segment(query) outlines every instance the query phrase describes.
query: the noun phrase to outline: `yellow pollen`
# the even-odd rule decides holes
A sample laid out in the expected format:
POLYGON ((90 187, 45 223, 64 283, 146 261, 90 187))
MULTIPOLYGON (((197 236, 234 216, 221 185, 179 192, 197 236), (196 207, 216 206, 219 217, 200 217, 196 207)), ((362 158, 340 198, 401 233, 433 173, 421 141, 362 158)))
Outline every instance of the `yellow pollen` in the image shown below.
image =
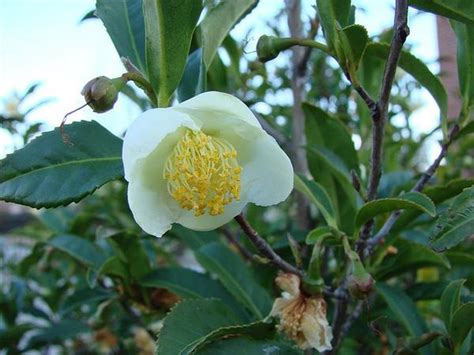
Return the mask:
POLYGON ((207 213, 212 216, 223 214, 225 206, 234 200, 240 200, 240 177, 242 170, 237 161, 237 152, 231 144, 223 139, 210 136, 198 131, 187 130, 177 144, 165 163, 163 176, 167 181, 168 192, 179 204, 181 208, 194 211, 195 217, 207 213))

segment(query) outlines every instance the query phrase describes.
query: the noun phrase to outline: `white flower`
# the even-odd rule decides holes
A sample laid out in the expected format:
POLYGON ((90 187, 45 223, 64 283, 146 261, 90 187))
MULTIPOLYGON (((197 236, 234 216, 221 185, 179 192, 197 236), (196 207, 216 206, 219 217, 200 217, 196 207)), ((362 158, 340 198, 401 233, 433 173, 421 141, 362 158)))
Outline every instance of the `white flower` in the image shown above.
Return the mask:
POLYGON ((223 225, 239 214, 247 203, 251 202, 261 206, 269 206, 285 200, 293 189, 293 170, 289 159, 273 138, 266 133, 250 110, 238 99, 230 95, 217 92, 206 92, 171 108, 159 108, 146 111, 132 123, 125 136, 123 148, 123 161, 126 179, 129 183, 128 190, 128 201, 136 222, 148 233, 160 237, 171 228, 173 222, 195 230, 211 230, 223 225))
POLYGON ((277 284, 282 291, 282 297, 276 299, 273 306, 270 316, 275 316, 280 318, 278 329, 288 335, 287 336, 295 341, 302 350, 313 348, 321 352, 332 349, 331 342, 333 337, 331 328, 328 323, 326 316, 326 303, 322 297, 304 295, 300 290, 300 279, 297 275, 286 273, 282 273, 275 280, 277 284))

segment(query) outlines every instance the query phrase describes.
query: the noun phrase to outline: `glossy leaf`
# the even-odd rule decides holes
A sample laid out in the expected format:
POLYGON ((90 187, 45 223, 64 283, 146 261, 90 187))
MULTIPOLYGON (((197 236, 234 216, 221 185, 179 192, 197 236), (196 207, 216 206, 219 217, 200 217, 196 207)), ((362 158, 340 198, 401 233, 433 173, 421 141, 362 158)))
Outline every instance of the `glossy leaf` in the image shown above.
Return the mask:
MULTIPOLYGON (((463 112, 461 114, 463 119, 468 119, 470 110, 474 104, 474 23, 469 25, 460 23, 455 21, 451 21, 452 27, 456 35, 457 43, 457 59, 459 83, 462 99, 463 112)), ((473 9, 472 14, 474 18, 474 2, 470 2, 470 5, 473 9)))
POLYGON ((423 319, 420 315, 415 304, 404 292, 397 288, 388 285, 380 282, 376 284, 377 292, 381 295, 397 319, 405 328, 411 336, 420 336, 428 330, 423 319))
MULTIPOLYGON (((423 62, 413 55, 402 50, 398 65, 398 66, 414 77, 422 86, 428 90, 435 100, 440 110, 443 130, 445 135, 447 134, 447 105, 448 99, 446 90, 443 85, 438 76, 434 75, 423 62)), ((366 47, 365 56, 374 56, 386 61, 388 55, 390 46, 388 44, 380 43, 371 43, 366 47)))
POLYGON ((342 59, 339 52, 340 44, 338 33, 336 18, 337 11, 336 13, 334 6, 337 2, 337 0, 318 0, 316 1, 318 16, 321 23, 326 41, 330 49, 334 49, 340 61, 342 59))
POLYGON ((145 22, 145 37, 146 59, 150 81, 156 93, 158 93, 158 100, 159 106, 168 106, 171 97, 178 85, 184 72, 194 30, 202 10, 202 2, 193 0, 183 0, 179 1, 169 0, 143 0, 143 10, 145 22))
POLYGON ((188 299, 181 302, 168 314, 164 321, 157 344, 157 353, 164 355, 189 354, 207 338, 210 334, 220 328, 238 325, 240 321, 233 311, 220 301, 211 299, 188 299))
POLYGON ((138 236, 125 233, 120 233, 109 238, 109 241, 120 251, 119 256, 122 256, 122 260, 126 263, 131 276, 137 280, 141 279, 145 275, 149 273, 151 269, 151 265, 143 245, 138 236))
POLYGON ((177 90, 178 100, 180 102, 184 101, 194 96, 206 91, 206 80, 207 82, 206 68, 205 68, 202 56, 202 48, 198 48, 188 57, 184 73, 177 90))
POLYGON ((389 255, 385 257, 381 265, 377 269, 375 275, 377 280, 380 279, 387 279, 391 277, 400 275, 408 271, 413 271, 425 267, 441 267, 447 269, 451 268, 448 261, 444 256, 437 253, 425 246, 408 240, 399 239, 392 245, 396 248, 397 253, 393 255, 389 255))
POLYGON ((449 18, 469 24, 474 24, 474 3, 470 0, 408 0, 409 5, 420 10, 428 12, 449 18))
POLYGON ((171 233, 179 238, 183 243, 194 251, 198 250, 202 247, 213 242, 219 241, 219 235, 214 231, 206 231, 204 232, 194 231, 177 224, 172 227, 171 233))
POLYGON ((105 261, 105 256, 101 250, 93 243, 86 239, 70 234, 63 234, 48 240, 48 244, 68 254, 80 262, 90 267, 99 268, 103 261, 105 261))
POLYGON ((238 21, 256 5, 257 0, 224 0, 210 9, 199 26, 202 41, 203 55, 203 64, 208 70, 216 54, 218 49, 230 31, 238 21))
POLYGON ((452 317, 451 324, 450 323, 449 333, 455 344, 459 345, 463 342, 467 335, 474 327, 474 302, 469 302, 460 306, 455 312, 452 317))
POLYGON ((295 175, 295 189, 305 195, 319 210, 329 226, 337 229, 337 222, 336 222, 334 209, 331 201, 327 193, 323 187, 319 184, 312 180, 307 179, 302 176, 295 175))
POLYGON ((60 308, 60 313, 63 315, 67 314, 86 304, 86 305, 91 306, 98 303, 114 297, 118 296, 115 292, 111 291, 105 290, 98 288, 93 289, 89 288, 86 288, 77 290, 71 295, 66 298, 65 299, 60 308))
POLYGON ((474 230, 474 187, 466 189, 459 195, 455 198, 449 209, 441 214, 437 222, 437 231, 433 238, 432 244, 432 248, 437 251, 441 251, 453 247, 462 242, 468 237, 471 236, 474 230))
POLYGON ((368 33, 365 27, 355 24, 344 28, 340 31, 340 35, 342 45, 344 49, 345 55, 346 63, 342 63, 345 67, 347 71, 351 74, 351 77, 355 77, 355 74, 359 66, 359 64, 369 41, 368 33))
POLYGON ((232 338, 220 340, 212 343, 200 349, 199 354, 202 355, 220 355, 237 354, 242 353, 242 350, 245 349, 245 355, 259 355, 263 354, 268 355, 300 355, 304 353, 302 351, 286 343, 272 340, 261 340, 249 339, 245 337, 241 337, 237 338, 232 338))
MULTIPOLYGON (((474 180, 460 179, 455 179, 444 185, 439 185, 425 188, 422 192, 426 195, 437 205, 461 193, 464 189, 473 185, 474 184, 474 180)), ((423 212, 418 210, 407 210, 402 213, 392 229, 393 232, 396 233, 405 228, 423 212)))
POLYGON ((218 243, 212 243, 200 248, 195 254, 198 261, 208 272, 215 274, 220 281, 224 286, 236 299, 241 304, 249 310, 257 319, 261 319, 268 314, 271 308, 272 301, 268 293, 256 280, 251 270, 239 256, 231 251, 225 245, 218 243))
POLYGON ((359 230, 362 225, 371 219, 381 214, 388 212, 405 209, 417 209, 426 213, 433 217, 436 216, 436 210, 433 203, 426 195, 416 192, 409 192, 395 198, 389 198, 374 200, 364 204, 357 214, 355 224, 355 230, 359 230))
POLYGON ((319 240, 326 237, 331 236, 332 236, 332 230, 330 227, 326 226, 321 226, 323 227, 318 227, 314 229, 309 232, 306 238, 306 243, 307 245, 311 245, 315 243, 319 240))
POLYGON ((59 129, 44 133, 23 148, 9 155, 0 162, 0 200, 13 202, 37 208, 44 207, 55 207, 77 202, 107 182, 124 176, 121 155, 122 141, 97 123, 93 121, 89 122, 81 121, 65 126, 65 133, 68 138, 69 144, 64 143, 59 129))
POLYGON ((169 267, 167 268, 162 268, 153 271, 144 277, 140 282, 141 285, 148 287, 165 288, 183 298, 215 298, 219 299, 234 309, 236 305, 235 300, 219 282, 211 278, 207 275, 188 269, 176 267, 169 267))
POLYGON ((464 279, 453 281, 447 286, 443 293, 441 297, 441 315, 447 329, 450 329, 451 321, 454 314, 460 306, 460 299, 462 287, 466 280, 464 279))
POLYGON ((142 0, 97 0, 96 5, 96 14, 102 21, 117 50, 118 54, 122 57, 128 58, 143 74, 147 75, 145 55, 145 34, 144 19, 142 9, 142 0))
POLYGON ((41 328, 37 328, 38 331, 32 337, 29 342, 29 345, 36 344, 51 344, 60 343, 67 339, 72 339, 79 335, 83 333, 87 333, 91 331, 90 327, 86 324, 75 320, 64 319, 47 327, 41 328))

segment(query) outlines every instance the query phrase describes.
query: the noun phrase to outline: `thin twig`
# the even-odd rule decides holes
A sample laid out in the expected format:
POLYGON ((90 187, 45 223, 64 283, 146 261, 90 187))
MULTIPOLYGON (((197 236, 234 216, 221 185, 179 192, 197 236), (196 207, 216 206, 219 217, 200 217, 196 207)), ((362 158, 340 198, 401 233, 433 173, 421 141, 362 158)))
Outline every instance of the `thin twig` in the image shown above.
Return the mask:
MULTIPOLYGON (((442 160, 446 156, 449 147, 453 141, 456 135, 459 131, 459 127, 456 123, 451 129, 448 135, 448 140, 442 144, 440 152, 437 157, 426 171, 424 172, 415 185, 411 190, 415 192, 421 192, 426 184, 427 184, 434 174, 438 168, 442 160)), ((369 240, 367 247, 367 251, 370 253, 380 242, 384 238, 389 234, 396 221, 397 221, 400 215, 400 211, 395 211, 397 212, 392 213, 385 223, 376 235, 369 240)))
POLYGON ((298 269, 281 258, 271 247, 264 239, 259 236, 257 232, 253 229, 243 215, 239 214, 235 219, 242 229, 243 231, 261 254, 265 257, 269 259, 269 261, 281 270, 285 272, 292 273, 302 277, 303 275, 302 271, 298 269))
MULTIPOLYGON (((409 33, 409 29, 407 23, 408 5, 407 0, 397 0, 396 4, 393 30, 394 30, 388 57, 385 67, 381 86, 377 103, 375 108, 372 103, 370 107, 372 114, 372 139, 371 166, 367 191, 367 195, 368 201, 375 199, 377 195, 377 191, 382 173, 383 155, 384 128, 388 112, 390 93, 392 87, 402 48, 409 33)), ((372 219, 363 227, 356 250, 362 254, 367 240, 372 230, 373 224, 372 219)))
POLYGON ((243 246, 229 229, 225 228, 222 229, 224 235, 231 245, 233 245, 246 260, 251 261, 253 260, 253 254, 243 246))
MULTIPOLYGON (((355 89, 370 109, 373 123, 372 128, 372 142, 371 165, 369 176, 369 181, 367 191, 367 200, 372 200, 376 197, 382 169, 384 127, 388 111, 390 94, 402 47, 409 33, 409 29, 407 25, 408 4, 406 0, 397 0, 396 4, 394 22, 394 31, 387 61, 385 67, 382 84, 376 104, 369 94, 361 87, 357 84, 355 89)), ((339 299, 336 304, 336 310, 333 321, 333 349, 330 353, 336 353, 343 336, 344 327, 347 317, 347 306, 350 299, 339 299)), ((360 235, 359 241, 356 246, 356 250, 363 256, 367 241, 372 229, 373 221, 369 221, 364 227, 360 235)), ((340 292, 347 291, 346 285, 349 274, 349 270, 347 270, 346 275, 339 288, 340 292)), ((350 326, 345 330, 347 332, 350 326)))

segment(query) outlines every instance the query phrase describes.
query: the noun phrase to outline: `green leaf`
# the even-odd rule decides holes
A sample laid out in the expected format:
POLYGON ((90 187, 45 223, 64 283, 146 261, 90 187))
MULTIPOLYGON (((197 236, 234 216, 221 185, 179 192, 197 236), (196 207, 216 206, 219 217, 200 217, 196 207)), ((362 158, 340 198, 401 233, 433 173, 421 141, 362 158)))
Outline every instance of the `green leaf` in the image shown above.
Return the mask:
POLYGON ((197 260, 207 271, 216 275, 220 281, 229 292, 258 319, 261 319, 268 314, 271 308, 272 301, 268 293, 256 280, 251 270, 239 256, 231 251, 225 246, 219 243, 215 242, 202 247, 195 253, 197 260))
POLYGON ((466 337, 469 332, 473 329, 474 325, 474 302, 469 302, 460 306, 457 310, 452 317, 451 324, 449 329, 449 333, 451 337, 456 345, 460 346, 466 337))
POLYGON ((171 97, 178 85, 184 72, 194 30, 202 10, 202 2, 194 0, 183 0, 179 1, 169 0, 143 0, 143 8, 145 27, 145 37, 146 59, 149 78, 153 88, 158 95, 158 102, 160 107, 168 106, 171 97))
MULTIPOLYGON (((474 184, 474 180, 459 179, 455 179, 444 185, 439 185, 425 188, 422 192, 426 195, 437 205, 461 193, 464 189, 473 185, 474 184)), ((402 213, 392 229, 393 234, 398 232, 407 226, 421 214, 422 212, 418 210, 407 210, 402 213)))
MULTIPOLYGON (((408 52, 402 51, 398 65, 401 68, 414 77, 423 87, 427 89, 435 100, 440 109, 443 131, 446 137, 447 133, 447 92, 438 76, 434 75, 422 61, 408 52)), ((367 47, 364 56, 374 56, 383 60, 387 60, 390 47, 388 44, 382 43, 370 43, 367 47)))
POLYGON ((360 62, 369 41, 368 33, 365 27, 355 24, 344 28, 339 33, 341 41, 345 54, 346 63, 342 63, 342 64, 350 74, 355 81, 355 76, 357 71, 359 67, 360 62))
POLYGON ((474 121, 470 121, 463 127, 460 130, 454 137, 454 140, 458 140, 466 135, 474 133, 474 121))
POLYGON ((124 176, 121 155, 122 141, 116 137, 96 122, 88 122, 82 121, 64 126, 70 144, 65 144, 62 139, 58 128, 54 130, 43 134, 21 149, 9 155, 0 162, 0 200, 4 200, 38 208, 43 207, 55 207, 68 204, 72 202, 77 202, 107 182, 124 176))
POLYGON ((392 245, 397 249, 397 253, 393 255, 389 255, 385 257, 382 263, 376 270, 375 276, 377 280, 380 279, 387 279, 394 276, 397 276, 408 271, 413 271, 420 268, 427 267, 441 267, 447 269, 451 268, 448 261, 444 256, 437 253, 425 246, 408 240, 399 239, 392 245))
POLYGON ((118 54, 122 57, 128 58, 143 74, 147 74, 145 55, 145 36, 144 21, 142 9, 142 0, 97 0, 96 5, 96 14, 102 21, 117 50, 118 54))
POLYGON ((37 327, 29 324, 21 324, 19 325, 15 325, 11 327, 4 329, 0 329, 0 348, 4 350, 14 346, 16 348, 20 340, 24 334, 32 329, 37 327))
POLYGON ((148 287, 165 288, 183 298, 215 298, 219 299, 234 309, 236 305, 235 300, 219 282, 209 277, 208 275, 187 269, 178 267, 169 267, 167 268, 162 268, 153 271, 144 277, 140 282, 141 285, 148 287))
POLYGON ((219 235, 214 231, 209 231, 203 232, 193 231, 182 226, 177 224, 172 227, 171 233, 176 236, 185 244, 194 251, 198 250, 202 247, 206 245, 219 240, 219 235))
POLYGON ((85 304, 91 306, 97 303, 117 296, 116 292, 101 289, 97 288, 95 289, 87 288, 77 290, 71 295, 66 298, 60 307, 60 314, 63 315, 67 314, 85 304))
POLYGON ((300 355, 304 352, 288 344, 272 340, 260 340, 250 339, 243 337, 231 338, 218 341, 205 346, 199 352, 200 355, 218 355, 241 354, 243 349, 245 349, 245 355, 300 355))
POLYGON ((188 299, 181 302, 175 307, 171 311, 164 320, 163 327, 160 332, 157 344, 157 354, 168 355, 185 354, 189 354, 206 339, 209 334, 220 328, 225 327, 238 325, 240 320, 227 306, 220 301, 211 299, 188 299))
POLYGON ((37 328, 38 332, 34 335, 32 337, 29 342, 29 345, 32 346, 43 344, 59 343, 67 339, 73 339, 77 336, 82 333, 89 333, 91 330, 89 326, 79 321, 65 319, 52 324, 48 327, 42 328, 37 328))
POLYGON ((203 55, 203 62, 206 69, 209 69, 219 47, 222 43, 229 32, 237 22, 257 4, 257 0, 224 0, 210 9, 199 26, 202 41, 203 55))
POLYGON ((177 89, 178 101, 181 102, 193 97, 205 91, 207 86, 207 81, 206 68, 205 68, 202 56, 202 48, 197 48, 188 58, 186 64, 185 70, 182 78, 177 89))
POLYGON ((119 233, 109 238, 108 241, 121 251, 118 256, 123 256, 122 261, 126 262, 131 276, 137 280, 138 280, 150 272, 151 268, 149 260, 143 245, 137 235, 135 235, 124 233, 119 233))
POLYGON ((466 189, 455 198, 451 206, 444 212, 440 216, 437 222, 437 233, 435 234, 431 245, 434 250, 439 251, 445 250, 453 247, 462 242, 474 232, 474 187, 466 189))
POLYGON ((94 244, 88 240, 71 234, 64 234, 51 238, 47 243, 55 248, 65 252, 80 262, 88 266, 98 269, 105 259, 105 256, 101 250, 94 244))
POLYGON ((326 41, 330 49, 335 50, 339 60, 344 59, 339 55, 340 49, 340 42, 338 32, 338 26, 341 27, 341 24, 338 24, 336 20, 336 16, 337 12, 335 10, 334 5, 337 4, 337 0, 316 0, 318 14, 323 30, 326 41))
POLYGON ((387 198, 370 201, 363 205, 357 214, 355 224, 355 230, 358 231, 362 225, 371 219, 383 213, 404 209, 417 209, 426 213, 433 217, 436 216, 436 210, 433 203, 426 195, 416 192, 409 192, 395 198, 387 198))
POLYGON ((332 230, 330 227, 326 226, 321 226, 323 227, 318 227, 309 232, 306 238, 306 244, 309 245, 315 244, 316 242, 322 238, 329 237, 327 236, 332 236, 332 230))
POLYGON ((377 292, 381 295, 397 319, 405 328, 411 336, 420 336, 428 330, 423 319, 420 315, 415 304, 404 292, 397 288, 388 285, 384 283, 378 282, 376 285, 377 292))
POLYGON ((295 189, 305 195, 319 210, 323 216, 329 226, 337 229, 337 222, 336 222, 334 209, 331 201, 327 193, 323 187, 319 184, 312 180, 306 179, 305 177, 301 176, 295 174, 294 178, 295 180, 295 189))
POLYGON ((443 293, 441 297, 441 315, 445 324, 446 329, 450 329, 451 321, 454 314, 460 306, 460 299, 462 287, 466 280, 464 279, 459 279, 451 282, 446 288, 443 293))
POLYGON ((428 12, 449 18, 469 24, 474 24, 474 3, 470 0, 409 0, 409 5, 420 10, 428 12))
POLYGON ((336 218, 341 229, 347 233, 352 234, 354 223, 353 223, 357 209, 357 200, 356 193, 352 185, 350 174, 350 169, 359 172, 359 164, 357 154, 348 128, 338 119, 329 115, 321 109, 304 102, 303 109, 305 116, 307 147, 308 162, 310 170, 316 182, 320 184, 325 188, 333 203, 336 218))
POLYGON ((426 282, 416 283, 410 286, 406 291, 407 295, 414 301, 425 300, 440 300, 441 296, 448 284, 448 282, 426 282))
MULTIPOLYGON (((456 35, 457 41, 457 59, 459 83, 462 99, 462 108, 461 118, 468 119, 470 110, 474 104, 474 22, 469 25, 460 23, 455 21, 451 21, 452 27, 456 35)), ((474 2, 470 2, 470 5, 473 9, 473 16, 474 14, 474 2)))

